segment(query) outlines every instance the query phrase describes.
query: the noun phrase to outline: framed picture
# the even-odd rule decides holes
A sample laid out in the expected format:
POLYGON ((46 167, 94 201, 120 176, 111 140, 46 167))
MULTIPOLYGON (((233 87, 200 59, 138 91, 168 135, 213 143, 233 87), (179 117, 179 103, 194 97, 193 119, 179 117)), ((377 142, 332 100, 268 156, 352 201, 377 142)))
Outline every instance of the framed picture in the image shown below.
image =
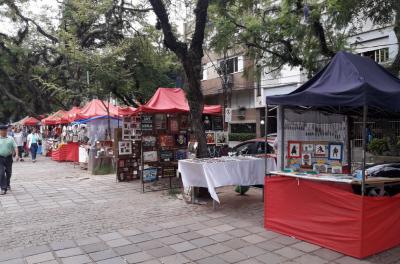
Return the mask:
POLYGON ((302 150, 303 148, 302 152, 305 153, 313 153, 314 149, 314 145, 312 144, 307 143, 303 143, 302 146, 302 150))
POLYGON ((184 114, 180 116, 180 129, 188 129, 189 127, 189 116, 186 114, 184 114))
POLYGON ((313 171, 317 171, 319 173, 327 173, 328 169, 328 165, 324 164, 320 164, 317 163, 313 164, 313 171))
POLYGON ((328 146, 325 144, 315 144, 314 152, 314 156, 317 157, 327 157, 328 151, 328 146))
POLYGON ((143 154, 143 161, 146 162, 157 162, 158 160, 158 155, 157 151, 144 151, 143 154))
POLYGON ((143 182, 152 182, 156 180, 157 178, 157 168, 150 167, 152 168, 147 168, 143 170, 143 182))
POLYGON ((129 141, 119 141, 118 144, 119 155, 128 155, 132 154, 132 143, 129 141))
POLYGON ((218 131, 224 130, 223 129, 223 121, 222 116, 213 116, 212 119, 212 129, 218 131))
POLYGON ((302 153, 302 159, 301 168, 310 169, 312 168, 312 164, 311 153, 302 153))
POLYGON ((295 141, 288 141, 288 158, 301 158, 301 142, 295 141))
POLYGON ((160 147, 173 147, 175 144, 174 140, 174 136, 172 135, 160 135, 159 137, 160 147))
POLYGON ((185 147, 187 144, 187 134, 185 133, 179 133, 181 134, 176 134, 175 137, 175 144, 180 147, 185 147))
POLYGON ((175 177, 176 175, 176 168, 172 166, 165 166, 167 167, 162 167, 162 177, 175 177))
POLYGON ((156 146, 156 137, 154 136, 143 136, 142 141, 143 143, 143 147, 152 147, 156 146))
POLYGON ((203 116, 203 125, 205 130, 211 130, 212 128, 212 122, 210 116, 204 115, 203 116))
POLYGON ((174 157, 174 152, 171 150, 160 150, 160 161, 165 162, 173 161, 174 157))
POLYGON ((158 130, 163 130, 167 129, 167 116, 164 114, 156 114, 155 117, 155 129, 158 130))
POLYGON ((226 132, 221 131, 217 131, 216 134, 216 145, 227 145, 228 143, 228 133, 226 132))
POLYGON ((330 144, 329 145, 329 154, 328 159, 331 160, 336 160, 340 161, 342 160, 343 150, 343 144, 341 143, 332 143, 330 144))
POLYGON ((186 159, 187 157, 187 151, 183 149, 179 149, 181 150, 177 150, 175 153, 175 159, 178 160, 186 159))
POLYGON ((179 126, 178 119, 175 117, 171 117, 169 120, 169 128, 171 133, 178 133, 179 131, 179 126))
POLYGON ((206 138, 207 144, 215 144, 216 140, 215 142, 215 132, 211 131, 207 132, 206 133, 206 138))
POLYGON ((141 118, 141 129, 145 131, 152 131, 153 129, 153 116, 149 115, 142 115, 141 118))
POLYGON ((335 174, 342 174, 342 166, 332 166, 332 173, 335 174))

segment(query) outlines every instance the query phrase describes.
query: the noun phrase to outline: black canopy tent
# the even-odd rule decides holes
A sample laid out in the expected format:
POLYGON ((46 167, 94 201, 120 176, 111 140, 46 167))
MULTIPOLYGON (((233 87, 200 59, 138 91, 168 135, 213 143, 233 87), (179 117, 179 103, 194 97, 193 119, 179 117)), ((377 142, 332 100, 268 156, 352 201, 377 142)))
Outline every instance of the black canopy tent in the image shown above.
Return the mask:
POLYGON ((374 61, 368 58, 342 51, 337 53, 331 61, 317 74, 303 85, 294 91, 286 95, 279 95, 266 97, 266 124, 268 121, 268 105, 295 106, 305 106, 344 113, 356 110, 362 112, 363 122, 363 129, 362 133, 363 141, 362 146, 363 150, 362 161, 362 192, 364 195, 365 187, 366 141, 366 126, 368 109, 372 110, 375 114, 381 112, 390 112, 400 113, 400 80, 374 61))

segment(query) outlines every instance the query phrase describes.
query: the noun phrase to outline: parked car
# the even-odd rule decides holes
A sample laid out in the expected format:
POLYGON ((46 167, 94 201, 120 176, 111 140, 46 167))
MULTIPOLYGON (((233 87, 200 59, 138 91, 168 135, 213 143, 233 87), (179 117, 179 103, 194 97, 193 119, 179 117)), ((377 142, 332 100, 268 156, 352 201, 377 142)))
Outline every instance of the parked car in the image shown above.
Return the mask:
MULTIPOLYGON (((366 174, 368 178, 377 177, 396 178, 400 178, 400 163, 390 163, 386 164, 379 164, 370 166, 366 168, 366 174)), ((388 196, 386 195, 392 196, 400 193, 400 183, 393 183, 391 184, 386 184, 384 190, 384 195, 388 196)), ((377 187, 371 186, 367 186, 366 190, 366 194, 370 196, 379 196, 381 190, 377 187)), ((352 185, 354 193, 361 194, 361 185, 352 185)))
MULTIPOLYGON (((248 140, 237 145, 229 150, 230 155, 250 155, 261 156, 265 156, 265 147, 266 143, 265 141, 265 137, 263 138, 259 138, 248 140)), ((272 154, 274 153, 273 142, 275 141, 276 135, 277 134, 268 135, 267 154, 272 154)))

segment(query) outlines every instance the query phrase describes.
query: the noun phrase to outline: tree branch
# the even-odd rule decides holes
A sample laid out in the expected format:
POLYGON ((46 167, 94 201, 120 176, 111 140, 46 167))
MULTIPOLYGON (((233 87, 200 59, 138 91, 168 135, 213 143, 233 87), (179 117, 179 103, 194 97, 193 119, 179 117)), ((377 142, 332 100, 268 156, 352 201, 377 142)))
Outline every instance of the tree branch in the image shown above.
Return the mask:
POLYGON ((196 17, 196 21, 195 30, 192 39, 190 47, 190 50, 196 54, 201 57, 203 57, 203 49, 202 45, 204 40, 205 31, 205 27, 207 22, 207 11, 209 3, 209 0, 198 0, 197 5, 194 11, 196 17))
POLYGON ((185 43, 178 41, 172 30, 172 27, 169 21, 169 18, 164 4, 162 0, 149 0, 153 8, 153 10, 157 17, 164 35, 164 42, 165 46, 178 55, 181 59, 186 57, 187 55, 187 46, 185 43))

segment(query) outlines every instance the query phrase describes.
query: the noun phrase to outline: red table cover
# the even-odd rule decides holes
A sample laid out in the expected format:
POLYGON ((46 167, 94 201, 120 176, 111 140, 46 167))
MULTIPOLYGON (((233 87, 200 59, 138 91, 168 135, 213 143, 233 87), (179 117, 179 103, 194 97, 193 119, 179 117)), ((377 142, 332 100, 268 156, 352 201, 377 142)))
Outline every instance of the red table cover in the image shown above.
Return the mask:
POLYGON ((352 193, 349 185, 320 182, 309 180, 275 176, 265 178, 265 207, 264 224, 266 228, 340 252, 358 258, 363 258, 387 250, 400 244, 400 195, 389 197, 364 197, 352 193))
POLYGON ((59 161, 64 161, 79 162, 79 143, 68 143, 60 146, 57 150, 53 150, 52 153, 52 160, 59 161))

